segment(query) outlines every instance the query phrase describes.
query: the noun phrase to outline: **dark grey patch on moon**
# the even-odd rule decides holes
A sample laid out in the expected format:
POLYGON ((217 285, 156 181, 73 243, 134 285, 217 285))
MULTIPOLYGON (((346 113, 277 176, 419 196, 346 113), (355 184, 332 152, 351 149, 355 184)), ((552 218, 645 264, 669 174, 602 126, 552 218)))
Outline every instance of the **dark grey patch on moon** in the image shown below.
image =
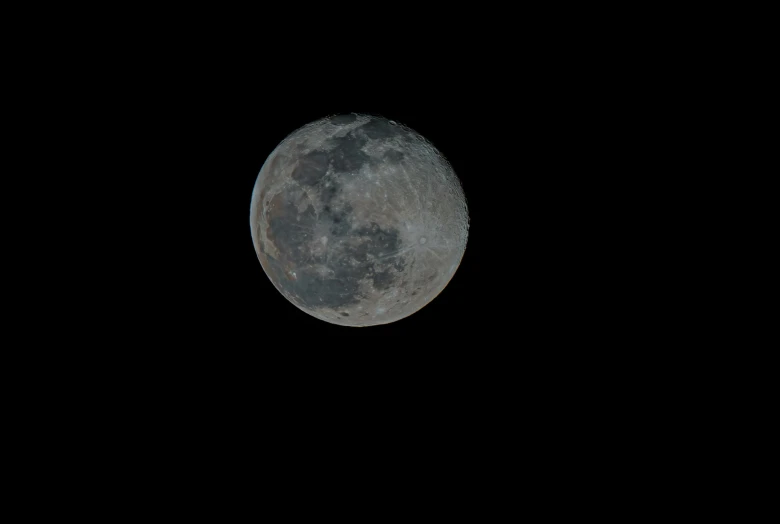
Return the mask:
POLYGON ((308 270, 302 270, 298 272, 297 279, 288 287, 291 292, 298 296, 305 305, 312 308, 323 307, 337 308, 355 304, 359 302, 358 292, 359 288, 359 282, 336 266, 336 278, 323 278, 319 275, 308 270))
POLYGON ((306 244, 311 238, 311 234, 317 219, 313 206, 309 203, 302 212, 298 211, 300 205, 305 202, 306 197, 302 190, 295 188, 274 198, 273 202, 278 209, 269 221, 269 226, 278 249, 290 254, 294 259, 307 253, 306 244))
POLYGON ((330 153, 332 157, 332 165, 335 171, 339 172, 352 173, 360 169, 360 167, 368 161, 370 157, 362 149, 367 141, 351 132, 346 135, 337 139, 337 145, 330 153))
POLYGON ((351 219, 352 207, 349 203, 345 203, 339 208, 335 208, 335 209, 328 205, 325 206, 323 210, 324 218, 330 221, 330 226, 329 230, 331 235, 335 237, 345 237, 349 232, 351 228, 351 219))
POLYGON ((389 270, 379 272, 375 272, 372 276, 372 281, 375 288, 381 290, 385 290, 389 288, 393 283, 396 280, 389 270))
POLYGON ((391 228, 384 229, 375 223, 353 230, 351 224, 352 207, 348 202, 338 208, 334 207, 327 191, 320 191, 320 198, 326 203, 319 218, 320 222, 330 222, 329 237, 330 272, 325 276, 314 267, 326 261, 327 255, 313 253, 310 247, 314 228, 318 220, 313 206, 309 204, 302 212, 298 211, 301 201, 306 197, 302 190, 292 188, 275 198, 276 208, 269 222, 269 236, 273 238, 277 248, 287 256, 288 260, 272 265, 278 281, 283 282, 286 289, 306 306, 313 308, 321 307, 338 308, 356 304, 361 300, 359 292, 362 281, 371 281, 375 289, 386 290, 396 282, 398 276, 391 269, 401 272, 404 268, 404 260, 392 254, 400 249, 402 241, 399 230, 391 228), (295 267, 294 274, 283 267, 295 267))
POLYGON ((360 256, 362 261, 369 255, 376 257, 388 256, 401 248, 401 243, 400 232, 395 229, 382 229, 376 222, 369 225, 356 229, 353 234, 359 236, 362 241, 355 250, 356 256, 360 256))
POLYGON ((317 185, 327 172, 329 163, 329 157, 327 153, 320 151, 314 151, 301 158, 291 174, 292 178, 298 182, 305 185, 312 186, 317 185))
POLYGON ((384 158, 393 163, 399 163, 404 157, 403 153, 399 151, 391 149, 384 153, 383 158, 384 158))
POLYGON ((328 205, 335 199, 338 194, 340 190, 340 184, 334 180, 329 180, 320 190, 319 194, 319 198, 321 202, 325 205, 326 211, 330 211, 328 205))
POLYGON ((407 133, 403 128, 390 124, 387 120, 374 117, 358 128, 370 139, 386 139, 405 134, 407 133))
POLYGON ((356 115, 352 114, 346 114, 342 115, 338 115, 330 118, 330 123, 337 125, 344 125, 352 123, 357 119, 356 115))

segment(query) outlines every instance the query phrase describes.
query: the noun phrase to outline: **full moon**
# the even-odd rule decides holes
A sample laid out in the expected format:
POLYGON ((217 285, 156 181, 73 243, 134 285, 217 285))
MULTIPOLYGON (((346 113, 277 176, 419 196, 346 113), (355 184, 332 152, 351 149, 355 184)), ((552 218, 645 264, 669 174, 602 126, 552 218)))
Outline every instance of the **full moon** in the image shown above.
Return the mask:
POLYGON ((360 327, 391 323, 415 313, 434 299, 449 283, 461 262, 467 242, 469 220, 466 202, 459 180, 443 155, 426 139, 408 127, 380 117, 353 113, 325 118, 306 125, 286 137, 267 158, 254 185, 250 209, 250 227, 256 253, 267 276, 282 295, 305 313, 332 324, 360 327))

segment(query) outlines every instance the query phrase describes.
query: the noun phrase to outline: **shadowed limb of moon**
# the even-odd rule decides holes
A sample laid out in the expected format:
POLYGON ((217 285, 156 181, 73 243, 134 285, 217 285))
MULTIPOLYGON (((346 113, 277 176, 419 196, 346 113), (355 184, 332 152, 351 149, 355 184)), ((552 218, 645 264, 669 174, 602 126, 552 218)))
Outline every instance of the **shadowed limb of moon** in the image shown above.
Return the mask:
POLYGON ((375 116, 353 114, 329 117, 313 122, 288 135, 269 156, 256 179, 250 209, 251 234, 260 263, 277 290, 302 311, 327 322, 348 326, 369 326, 393 322, 416 312, 436 297, 451 280, 464 254, 468 232, 468 212, 462 188, 448 161, 426 139, 407 127, 375 116))

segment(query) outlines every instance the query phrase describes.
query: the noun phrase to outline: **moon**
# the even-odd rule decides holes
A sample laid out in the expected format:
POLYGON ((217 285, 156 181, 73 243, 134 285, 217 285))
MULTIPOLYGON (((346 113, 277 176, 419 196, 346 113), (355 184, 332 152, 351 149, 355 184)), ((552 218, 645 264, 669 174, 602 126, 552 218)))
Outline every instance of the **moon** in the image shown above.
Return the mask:
POLYGON ((466 248, 469 223, 468 208, 460 182, 447 160, 430 142, 409 127, 377 116, 352 113, 324 118, 308 124, 288 135, 273 151, 262 166, 253 189, 250 210, 251 235, 261 266, 278 291, 303 312, 332 324, 361 327, 391 323, 413 314, 431 302, 448 284, 458 268, 466 248))

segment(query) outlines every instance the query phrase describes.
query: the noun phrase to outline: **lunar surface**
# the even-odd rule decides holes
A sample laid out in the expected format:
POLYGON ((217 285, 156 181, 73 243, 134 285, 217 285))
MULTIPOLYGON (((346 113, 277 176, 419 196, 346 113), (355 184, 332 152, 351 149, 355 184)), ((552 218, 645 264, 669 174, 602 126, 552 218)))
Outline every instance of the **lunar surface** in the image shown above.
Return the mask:
POLYGON ((420 310, 443 290, 457 270, 467 245, 468 211, 461 185, 450 165, 432 144, 410 128, 381 117, 353 114, 325 118, 309 124, 287 136, 268 157, 259 174, 253 190, 250 212, 251 233, 260 263, 277 290, 301 310, 323 321, 346 326, 369 326, 394 322, 420 310))

